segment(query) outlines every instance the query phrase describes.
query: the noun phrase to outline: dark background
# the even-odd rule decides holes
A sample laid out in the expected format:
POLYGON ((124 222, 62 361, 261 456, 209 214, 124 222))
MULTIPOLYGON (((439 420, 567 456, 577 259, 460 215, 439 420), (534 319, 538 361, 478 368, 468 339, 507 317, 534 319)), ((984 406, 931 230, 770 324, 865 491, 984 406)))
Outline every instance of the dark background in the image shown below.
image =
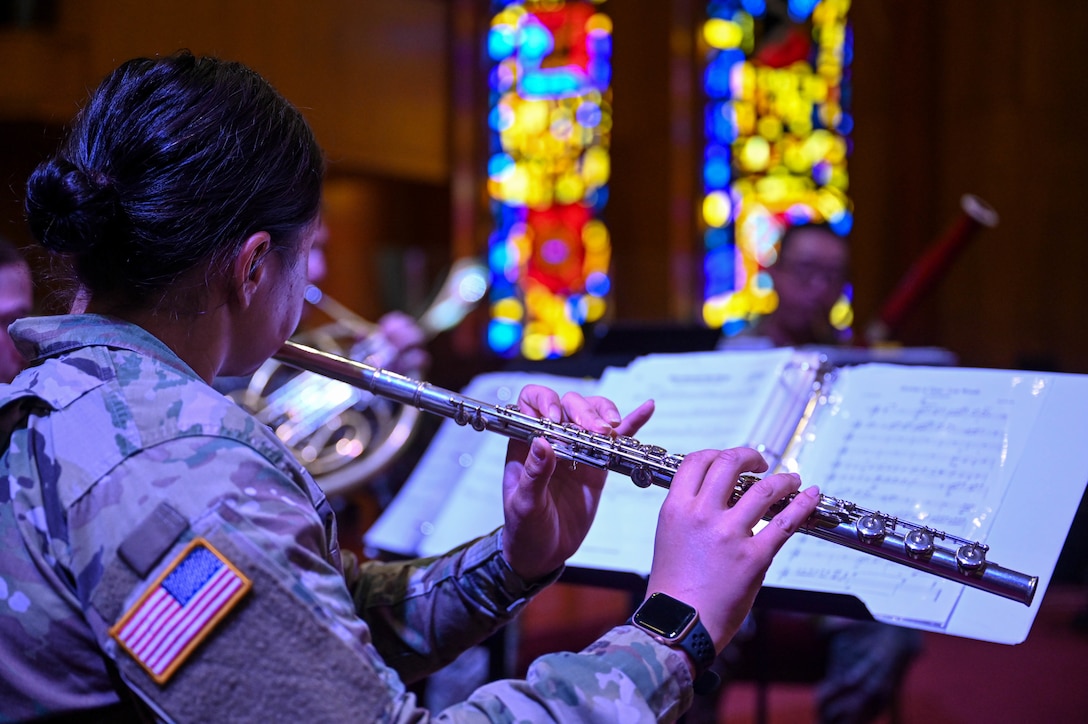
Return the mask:
MULTIPOLYGON (((956 221, 962 194, 975 193, 998 210, 999 227, 978 233, 906 318, 894 341, 952 349, 964 365, 1088 372, 1088 337, 1084 333, 1086 255, 1083 215, 1088 159, 1083 44, 1088 38, 1088 4, 1054 0, 1026 3, 1009 0, 882 0, 852 4, 855 36, 851 105, 856 119, 850 193, 855 202, 854 261, 856 329, 863 332, 911 264, 956 221)), ((123 58, 189 48, 245 61, 265 74, 310 117, 331 159, 329 187, 332 267, 327 291, 370 318, 394 306, 416 311, 452 258, 484 250, 488 221, 479 184, 483 161, 481 40, 488 9, 481 0, 295 3, 290 0, 24 2, 0 4, 0 231, 25 244, 19 201, 24 177, 97 81, 123 58)), ((700 242, 697 228, 699 155, 698 32, 700 2, 693 0, 613 0, 602 7, 614 18, 614 124, 612 189, 607 214, 615 248, 611 323, 697 322, 700 242)), ((471 368, 495 365, 482 348, 482 310, 450 338, 435 342, 471 368)))

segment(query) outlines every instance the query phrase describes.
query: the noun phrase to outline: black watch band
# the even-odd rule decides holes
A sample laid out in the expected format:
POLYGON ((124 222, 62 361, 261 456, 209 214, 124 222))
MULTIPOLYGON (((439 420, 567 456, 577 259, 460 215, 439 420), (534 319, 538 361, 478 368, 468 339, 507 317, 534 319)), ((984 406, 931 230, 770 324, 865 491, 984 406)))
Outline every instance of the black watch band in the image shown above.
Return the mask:
POLYGON ((663 593, 654 593, 635 611, 629 622, 645 631, 659 641, 673 647, 679 648, 688 654, 695 668, 694 683, 695 692, 701 694, 713 691, 721 680, 710 668, 717 657, 712 637, 699 619, 697 611, 693 607, 663 593))
POLYGON ((687 635, 672 645, 680 648, 687 652, 695 666, 695 681, 697 689, 698 679, 708 672, 717 657, 717 653, 714 649, 714 640, 704 625, 702 621, 696 621, 687 635))
POLYGON ((720 682, 720 677, 710 669, 716 658, 716 653, 713 640, 709 633, 701 621, 697 620, 685 637, 672 645, 678 647, 687 652, 695 666, 695 673, 693 681, 695 693, 700 694, 705 694, 714 690, 720 682))

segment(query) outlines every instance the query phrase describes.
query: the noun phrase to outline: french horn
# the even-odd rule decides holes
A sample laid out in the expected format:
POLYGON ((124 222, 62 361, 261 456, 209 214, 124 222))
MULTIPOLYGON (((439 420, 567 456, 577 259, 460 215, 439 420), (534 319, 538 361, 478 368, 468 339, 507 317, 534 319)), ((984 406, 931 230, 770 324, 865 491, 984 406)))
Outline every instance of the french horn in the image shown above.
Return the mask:
MULTIPOLYGON (((251 377, 247 386, 230 394, 235 400, 262 422, 269 426, 328 495, 346 494, 363 487, 396 460, 417 433, 422 416, 418 409, 384 399, 348 384, 282 364, 274 358, 265 362, 251 377)), ((384 338, 378 325, 358 315, 311 284, 306 291, 306 302, 327 315, 331 321, 293 336, 294 341, 378 367, 390 365, 397 350, 384 338)), ((488 269, 476 259, 466 258, 455 261, 439 290, 417 320, 426 340, 459 324, 483 297, 488 289, 488 269)), ((418 374, 421 370, 399 370, 406 374, 418 374)))

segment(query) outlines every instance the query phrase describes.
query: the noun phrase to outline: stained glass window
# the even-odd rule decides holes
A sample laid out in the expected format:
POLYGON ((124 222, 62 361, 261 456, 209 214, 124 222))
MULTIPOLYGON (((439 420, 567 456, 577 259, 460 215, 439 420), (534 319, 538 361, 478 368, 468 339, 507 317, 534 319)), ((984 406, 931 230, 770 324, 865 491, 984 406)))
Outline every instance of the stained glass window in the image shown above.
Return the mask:
MULTIPOLYGON (((786 228, 801 222, 825 222, 841 235, 848 234, 854 221, 847 164, 851 149, 850 75, 853 47, 852 30, 848 21, 849 0, 789 0, 785 3, 769 3, 764 0, 711 0, 702 32, 706 62, 703 79, 705 105, 702 214, 705 256, 703 321, 730 334, 741 330, 754 319, 773 310, 777 300, 765 269, 776 261, 777 242, 786 228)), ((853 320, 849 287, 831 314, 834 327, 847 331, 853 320)))
POLYGON ((610 101, 612 20, 599 9, 603 1, 553 1, 545 2, 493 2, 487 46, 490 61, 488 122, 490 130, 487 187, 494 227, 487 246, 492 277, 488 346, 501 355, 540 359, 567 356, 583 346, 582 325, 602 318, 609 289, 610 235, 601 215, 607 201, 610 170, 609 141, 612 121, 610 101))

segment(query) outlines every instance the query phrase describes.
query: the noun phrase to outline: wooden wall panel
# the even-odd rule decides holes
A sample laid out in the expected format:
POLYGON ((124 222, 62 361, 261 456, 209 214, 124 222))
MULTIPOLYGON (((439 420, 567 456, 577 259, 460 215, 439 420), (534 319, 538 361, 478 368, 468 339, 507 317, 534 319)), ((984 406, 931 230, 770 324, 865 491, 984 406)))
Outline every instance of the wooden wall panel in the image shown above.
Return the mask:
MULTIPOLYGON (((445 4, 440 0, 401 0, 391 3, 361 3, 354 0, 324 0, 319 4, 282 0, 59 0, 55 28, 0 29, 0 178, 0 232, 24 245, 32 242, 20 219, 24 180, 39 158, 52 151, 56 137, 96 84, 120 62, 131 57, 169 53, 182 48, 244 62, 258 70, 307 116, 329 158, 330 223, 336 227, 329 243, 330 273, 326 291, 373 320, 388 309, 418 307, 449 260, 448 46, 445 4)), ((51 285, 39 283, 39 293, 47 296, 51 285)))
POLYGON ((349 169, 444 183, 448 168, 446 137, 448 93, 446 6, 441 0, 399 0, 392 2, 261 0, 59 0, 58 26, 51 30, 4 30, 0 35, 0 99, 0 112, 8 119, 36 118, 63 124, 94 85, 122 60, 141 55, 165 54, 183 48, 245 62, 266 76, 289 99, 304 110, 332 161, 349 169))
MULTIPOLYGON (((947 346, 966 364, 1003 367, 1031 365, 1088 373, 1088 338, 1083 333, 1088 294, 1083 278, 1088 261, 1081 214, 1087 189, 1088 146, 1080 140, 1088 126, 1081 47, 1088 38, 1088 4, 1051 0, 1029 3, 980 0, 888 0, 854 3, 855 45, 853 104, 856 120, 851 192, 856 202, 854 277, 859 328, 865 328, 907 269, 954 219, 961 194, 977 193, 1001 213, 1000 227, 979 234, 933 292, 921 301, 899 333, 904 344, 947 346)), ((450 122, 447 91, 452 73, 480 73, 478 66, 452 68, 447 35, 449 5, 439 0, 403 0, 393 3, 192 0, 183 4, 154 0, 61 0, 61 27, 46 39, 24 31, 0 31, 0 121, 65 120, 83 95, 115 62, 134 53, 165 52, 181 46, 235 57, 258 67, 309 115, 334 164, 348 177, 403 179, 448 189, 450 122)), ((695 45, 696 21, 684 26, 685 13, 698 17, 699 0, 612 0, 604 7, 615 18, 613 184, 607 214, 615 249, 613 317, 621 321, 689 319, 698 312, 684 295, 699 287, 699 238, 676 219, 698 208, 687 195, 698 186, 698 163, 678 161, 675 140, 695 131, 701 109, 675 107, 687 79, 676 74, 677 58, 695 45)))
POLYGON ((855 104, 858 131, 854 159, 854 195, 857 202, 856 275, 859 288, 859 315, 873 314, 896 280, 953 219, 960 194, 973 192, 990 202, 1002 217, 998 228, 981 232, 903 327, 901 338, 907 344, 935 344, 954 350, 965 364, 1002 367, 1035 366, 1088 373, 1088 342, 1082 333, 1088 291, 1080 280, 1086 268, 1083 224, 1079 222, 1088 152, 1082 140, 1088 113, 1082 91, 1084 63, 1076 50, 1088 33, 1088 7, 1051 0, 1029 4, 966 0, 954 3, 905 1, 855 4, 852 10, 856 25, 855 104))

